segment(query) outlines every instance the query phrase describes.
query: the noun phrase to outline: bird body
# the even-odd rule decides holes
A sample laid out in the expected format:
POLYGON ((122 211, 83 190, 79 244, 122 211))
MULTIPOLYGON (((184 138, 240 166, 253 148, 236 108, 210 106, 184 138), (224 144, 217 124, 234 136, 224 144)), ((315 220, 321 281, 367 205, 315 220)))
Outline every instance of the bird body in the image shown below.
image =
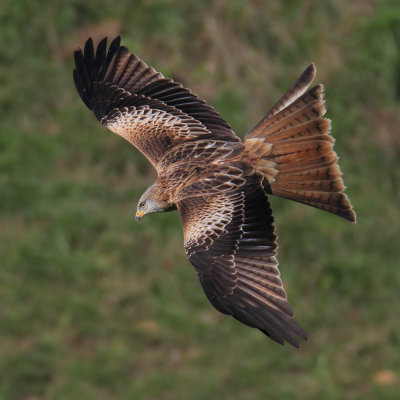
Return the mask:
POLYGON ((242 141, 234 134, 229 125, 213 108, 181 85, 161 75, 123 47, 118 37, 111 44, 107 52, 107 39, 100 42, 95 52, 91 38, 87 41, 83 52, 79 50, 75 52, 74 79, 79 95, 101 123, 134 145, 151 163, 157 171, 158 178, 139 199, 136 217, 138 221, 148 213, 178 209, 183 225, 185 252, 196 271, 208 299, 220 312, 231 315, 245 324, 257 328, 281 344, 286 341, 297 347, 299 338, 306 339, 306 334, 294 319, 294 314, 287 301, 276 259, 277 248, 272 215, 266 194, 271 194, 287 198, 322 209, 354 222, 355 215, 344 189, 330 131, 330 121, 322 117, 325 113, 322 84, 307 89, 315 76, 315 68, 312 63, 290 89, 242 141))

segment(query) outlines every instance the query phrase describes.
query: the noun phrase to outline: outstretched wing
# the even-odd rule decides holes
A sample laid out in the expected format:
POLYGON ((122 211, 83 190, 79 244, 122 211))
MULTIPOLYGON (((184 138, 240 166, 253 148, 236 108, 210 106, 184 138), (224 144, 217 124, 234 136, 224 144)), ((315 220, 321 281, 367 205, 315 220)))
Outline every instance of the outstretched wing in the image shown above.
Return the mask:
POLYGON ((208 139, 235 142, 240 140, 232 131, 228 123, 210 106, 186 88, 170 79, 164 78, 162 74, 147 65, 125 47, 120 45, 119 36, 111 44, 107 52, 107 39, 102 39, 95 52, 91 38, 86 42, 84 50, 77 50, 74 55, 75 59, 74 79, 77 90, 87 107, 93 111, 97 119, 111 130, 131 142, 146 156, 155 167, 165 154, 180 144, 192 141, 208 139))
POLYGON ((273 226, 273 219, 267 199, 261 185, 261 178, 257 175, 251 175, 243 185, 236 189, 212 195, 199 196, 185 199, 176 203, 182 219, 184 232, 185 248, 188 258, 195 268, 208 299, 220 312, 231 315, 243 323, 259 329, 276 341, 282 344, 286 341, 297 347, 299 346, 298 338, 307 339, 306 334, 293 318, 293 312, 287 301, 276 259, 276 237, 273 226))

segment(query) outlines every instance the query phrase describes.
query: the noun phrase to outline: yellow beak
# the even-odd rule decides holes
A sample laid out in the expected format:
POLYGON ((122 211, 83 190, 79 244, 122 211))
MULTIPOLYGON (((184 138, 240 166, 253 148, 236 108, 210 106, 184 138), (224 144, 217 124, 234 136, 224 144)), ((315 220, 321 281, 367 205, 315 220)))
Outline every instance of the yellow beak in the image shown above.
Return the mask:
POLYGON ((139 211, 136 212, 136 216, 135 218, 137 222, 141 222, 140 221, 143 216, 145 212, 145 210, 143 210, 139 212, 139 211))

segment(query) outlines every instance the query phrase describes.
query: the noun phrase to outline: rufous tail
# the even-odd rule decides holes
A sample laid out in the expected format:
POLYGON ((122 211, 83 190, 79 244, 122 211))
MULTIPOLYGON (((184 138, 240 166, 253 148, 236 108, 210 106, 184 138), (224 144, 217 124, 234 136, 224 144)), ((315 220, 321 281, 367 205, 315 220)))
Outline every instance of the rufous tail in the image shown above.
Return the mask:
POLYGON ((337 162, 338 158, 333 149, 334 140, 330 133, 330 120, 321 117, 326 113, 324 105, 322 85, 317 85, 307 90, 315 76, 316 70, 312 63, 303 73, 294 85, 246 136, 244 140, 248 154, 253 156, 256 169, 264 174, 265 180, 269 185, 270 192, 274 195, 297 201, 335 214, 352 222, 356 222, 356 215, 347 196, 343 192, 345 188, 337 162))

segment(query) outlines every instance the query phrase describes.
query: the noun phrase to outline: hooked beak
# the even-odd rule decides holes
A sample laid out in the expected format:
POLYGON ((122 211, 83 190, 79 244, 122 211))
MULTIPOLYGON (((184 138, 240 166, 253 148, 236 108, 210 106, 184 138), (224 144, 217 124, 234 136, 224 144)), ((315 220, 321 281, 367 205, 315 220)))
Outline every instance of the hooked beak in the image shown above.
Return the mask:
POLYGON ((137 222, 141 222, 140 221, 144 214, 145 210, 143 210, 139 212, 138 210, 136 213, 136 214, 135 218, 137 222))

